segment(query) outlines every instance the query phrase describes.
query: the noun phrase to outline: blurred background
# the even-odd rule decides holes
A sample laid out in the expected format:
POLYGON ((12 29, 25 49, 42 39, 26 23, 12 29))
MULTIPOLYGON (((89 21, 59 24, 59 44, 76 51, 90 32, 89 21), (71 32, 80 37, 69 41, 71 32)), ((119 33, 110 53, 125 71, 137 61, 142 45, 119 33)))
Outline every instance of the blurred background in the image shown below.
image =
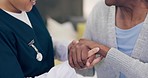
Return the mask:
MULTIPOLYGON (((42 17, 49 32, 52 37, 55 51, 55 64, 57 65, 66 60, 67 60, 67 47, 68 45, 72 40, 81 38, 85 29, 86 22, 87 18, 89 15, 91 11, 94 6, 99 0, 38 0, 36 6, 38 9, 42 17), (59 60, 56 60, 57 59, 59 60)), ((86 77, 89 78, 96 78, 95 76, 93 77, 86 77)), ((79 78, 83 78, 81 75, 79 78)))
POLYGON ((48 18, 49 17, 51 17, 61 23, 72 20, 74 16, 75 17, 79 17, 82 18, 82 19, 87 17, 90 12, 92 8, 97 2, 99 0, 38 0, 37 3, 37 5, 36 5, 44 19, 44 20, 48 18))
MULTIPOLYGON (((85 23, 88 16, 94 6, 99 0, 38 0, 36 5, 44 21, 46 26, 48 27, 49 31, 49 33, 50 31, 52 35, 53 33, 57 32, 50 28, 54 28, 57 27, 57 24, 63 26, 60 27, 64 28, 63 27, 67 28, 64 26, 61 24, 69 25, 67 24, 72 25, 72 26, 76 32, 77 32, 76 37, 79 38, 82 36, 83 32, 85 29, 85 23), (56 26, 53 26, 54 24, 56 26), (52 23, 53 25, 51 25, 52 23)), ((64 36, 64 35, 65 34, 61 35, 64 36)), ((70 30, 70 25, 69 28, 70 30)), ((61 32, 60 34, 62 34, 61 32)), ((58 35, 58 32, 57 33, 58 35)))

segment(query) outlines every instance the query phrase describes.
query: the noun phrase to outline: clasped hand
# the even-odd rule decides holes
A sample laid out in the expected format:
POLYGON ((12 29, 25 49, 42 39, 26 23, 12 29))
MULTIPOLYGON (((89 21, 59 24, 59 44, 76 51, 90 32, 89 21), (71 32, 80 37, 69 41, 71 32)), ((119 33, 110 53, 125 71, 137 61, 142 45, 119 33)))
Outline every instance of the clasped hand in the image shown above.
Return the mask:
POLYGON ((79 41, 75 41, 75 40, 71 42, 69 46, 68 47, 68 59, 70 66, 76 69, 91 68, 96 64, 99 62, 106 56, 109 49, 108 47, 96 42, 90 40, 84 39, 80 39, 79 41))

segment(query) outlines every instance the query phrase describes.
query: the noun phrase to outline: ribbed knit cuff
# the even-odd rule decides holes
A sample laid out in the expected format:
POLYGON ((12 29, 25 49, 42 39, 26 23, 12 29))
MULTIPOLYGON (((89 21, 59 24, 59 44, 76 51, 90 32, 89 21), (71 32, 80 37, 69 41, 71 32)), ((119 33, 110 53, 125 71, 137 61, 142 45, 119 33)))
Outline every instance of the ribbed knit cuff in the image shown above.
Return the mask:
POLYGON ((143 63, 138 60, 133 58, 129 56, 114 48, 111 48, 108 52, 107 57, 106 55, 105 61, 107 61, 111 66, 111 67, 117 71, 124 73, 127 77, 128 75, 128 78, 144 78, 144 75, 141 75, 145 73, 142 71, 144 70, 142 66, 143 66, 143 63))
POLYGON ((111 48, 108 52, 108 53, 105 59, 107 61, 114 67, 112 68, 118 69, 120 72, 123 68, 127 69, 125 68, 129 68, 129 64, 132 64, 131 60, 132 62, 132 58, 125 54, 114 48, 111 48))

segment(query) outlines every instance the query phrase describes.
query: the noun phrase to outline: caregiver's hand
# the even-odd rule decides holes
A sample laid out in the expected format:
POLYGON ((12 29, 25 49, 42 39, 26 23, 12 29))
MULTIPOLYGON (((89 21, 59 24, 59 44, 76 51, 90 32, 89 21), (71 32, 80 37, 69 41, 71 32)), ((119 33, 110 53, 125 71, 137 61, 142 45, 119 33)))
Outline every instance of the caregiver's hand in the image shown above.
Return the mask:
POLYGON ((79 41, 74 41, 76 40, 72 41, 68 47, 68 60, 71 67, 81 69, 86 67, 86 64, 88 56, 88 52, 90 49, 84 45, 79 43, 79 41))
POLYGON ((90 68, 94 66, 94 65, 100 61, 102 61, 100 60, 104 57, 100 56, 102 57, 96 57, 97 52, 98 54, 99 48, 95 48, 91 50, 90 48, 85 45, 81 43, 78 42, 80 41, 75 41, 71 42, 71 43, 68 48, 68 57, 69 63, 71 67, 79 69, 86 68, 90 68))

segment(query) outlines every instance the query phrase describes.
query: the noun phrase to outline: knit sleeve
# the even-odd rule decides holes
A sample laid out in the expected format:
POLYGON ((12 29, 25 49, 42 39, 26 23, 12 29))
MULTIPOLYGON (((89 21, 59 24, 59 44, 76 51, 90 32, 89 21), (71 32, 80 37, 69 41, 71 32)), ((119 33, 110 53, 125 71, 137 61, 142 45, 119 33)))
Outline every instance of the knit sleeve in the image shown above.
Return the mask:
MULTIPOLYGON (((102 9, 106 8, 106 6, 104 0, 99 0, 97 4, 95 5, 87 19, 85 31, 83 37, 84 38, 89 40, 93 40, 93 36, 95 36, 94 33, 94 32, 96 29, 97 23, 102 21, 101 20, 102 12, 103 14, 106 10, 105 11, 102 9)), ((93 76, 95 73, 95 68, 90 68, 92 69, 78 70, 80 71, 76 70, 76 72, 81 74, 85 76, 93 76)))
POLYGON ((91 13, 87 19, 86 25, 83 37, 84 38, 91 40, 92 36, 91 32, 92 28, 91 28, 93 25, 93 13, 91 13))
POLYGON ((141 62, 140 60, 136 59, 133 58, 125 54, 114 48, 111 48, 108 53, 105 60, 109 62, 112 67, 116 70, 121 72, 126 75, 127 78, 147 78, 148 76, 148 63, 141 62))

